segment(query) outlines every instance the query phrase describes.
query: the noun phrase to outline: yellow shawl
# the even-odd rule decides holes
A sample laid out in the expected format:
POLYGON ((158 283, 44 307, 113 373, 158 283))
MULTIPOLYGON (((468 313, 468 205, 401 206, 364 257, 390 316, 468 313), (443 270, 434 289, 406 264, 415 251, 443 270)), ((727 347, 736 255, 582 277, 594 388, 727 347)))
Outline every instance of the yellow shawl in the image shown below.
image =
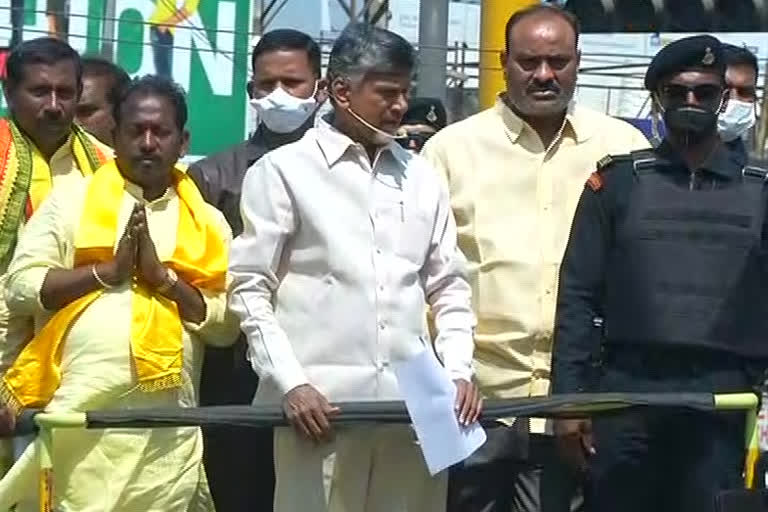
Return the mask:
MULTIPOLYGON (((181 384, 182 356, 182 324, 176 303, 147 289, 135 279, 131 286, 133 295, 132 302, 131 346, 139 389, 152 391, 176 387, 181 384)), ((67 333, 83 311, 104 292, 100 289, 85 295, 58 311, 24 349, 0 382, 0 398, 18 413, 24 408, 43 407, 50 401, 61 380, 60 369, 62 346, 67 333)), ((165 264, 176 271, 180 278, 194 287, 218 291, 224 291, 227 266, 227 252, 223 237, 216 222, 210 216, 206 205, 192 179, 179 169, 174 169, 174 186, 179 198, 179 216, 176 247, 172 256, 165 264)), ((89 183, 79 227, 75 239, 75 267, 111 260, 117 240, 119 207, 124 192, 125 180, 112 160, 98 170, 89 183)))
MULTIPOLYGON (((34 211, 51 190, 51 176, 48 164, 32 144, 21 132, 11 119, 0 119, 0 268, 5 268, 11 257, 16 243, 19 225, 24 217, 29 218, 34 211)), ((73 156, 84 176, 89 176, 109 158, 90 139, 88 135, 78 126, 73 124, 71 138, 73 156)))

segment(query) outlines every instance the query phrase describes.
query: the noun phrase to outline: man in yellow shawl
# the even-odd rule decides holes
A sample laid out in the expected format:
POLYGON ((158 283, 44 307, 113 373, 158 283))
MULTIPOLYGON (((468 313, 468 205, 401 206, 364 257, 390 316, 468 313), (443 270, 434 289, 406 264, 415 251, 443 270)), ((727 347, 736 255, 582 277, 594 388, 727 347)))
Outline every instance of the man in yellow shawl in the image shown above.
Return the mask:
MULTIPOLYGON (((204 343, 226 345, 234 342, 239 328, 226 311, 226 272, 230 230, 222 214, 203 200, 196 186, 177 162, 187 148, 187 108, 183 92, 167 79, 149 75, 126 87, 115 109, 115 160, 103 166, 88 180, 55 190, 25 228, 10 267, 6 296, 11 311, 35 316, 35 334, 0 381, 0 397, 16 414, 25 408, 42 407, 49 411, 84 411, 97 409, 196 406, 204 343)), ((199 428, 187 427, 150 430, 113 429, 104 431, 60 430, 53 431, 54 508, 83 512, 192 512, 213 510, 202 464, 202 439, 199 428)), ((37 510, 37 445, 31 445, 0 483, 0 512, 15 504, 18 512, 37 510)))
MULTIPOLYGON (((10 115, 0 120, 0 296, 4 287, 6 271, 20 231, 28 219, 53 188, 89 175, 112 155, 112 151, 73 123, 76 107, 82 88, 81 58, 69 45, 57 39, 45 37, 28 41, 16 47, 7 60, 7 77, 4 83, 4 91, 10 115)), ((29 318, 10 317, 4 301, 0 299, 0 375, 5 371, 30 335, 29 318)), ((10 443, 3 441, 0 445, 0 476, 5 472, 11 455, 10 443)))

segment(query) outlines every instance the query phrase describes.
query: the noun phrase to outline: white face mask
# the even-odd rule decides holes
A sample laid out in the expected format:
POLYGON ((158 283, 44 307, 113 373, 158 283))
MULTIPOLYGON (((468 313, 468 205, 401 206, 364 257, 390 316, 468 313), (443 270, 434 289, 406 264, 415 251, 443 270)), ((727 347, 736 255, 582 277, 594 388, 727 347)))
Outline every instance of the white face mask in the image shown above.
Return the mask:
POLYGON ((754 126, 756 121, 755 104, 751 102, 729 99, 727 106, 725 111, 719 114, 718 121, 718 130, 722 139, 727 142, 744 136, 754 126))
POLYGON ((264 123, 269 130, 276 133, 290 133, 296 130, 305 123, 315 110, 317 106, 315 96, 318 86, 316 81, 314 93, 309 98, 303 99, 292 95, 279 86, 268 95, 262 98, 251 99, 250 103, 256 110, 259 123, 264 123))

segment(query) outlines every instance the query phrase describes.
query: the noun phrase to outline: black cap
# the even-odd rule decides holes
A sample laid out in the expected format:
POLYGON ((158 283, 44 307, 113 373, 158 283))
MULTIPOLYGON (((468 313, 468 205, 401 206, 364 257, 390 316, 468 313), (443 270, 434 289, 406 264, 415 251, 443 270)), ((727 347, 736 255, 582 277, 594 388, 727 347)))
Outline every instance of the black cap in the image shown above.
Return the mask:
POLYGON ((402 125, 411 124, 423 124, 439 130, 445 127, 447 123, 447 118, 446 111, 441 101, 436 98, 417 97, 410 100, 408 109, 401 121, 402 125))
POLYGON ((651 92, 655 91, 660 81, 669 75, 688 70, 706 70, 721 76, 724 81, 726 65, 721 43, 717 38, 707 35, 699 35, 684 38, 671 42, 664 47, 655 55, 647 69, 645 77, 645 88, 651 92))

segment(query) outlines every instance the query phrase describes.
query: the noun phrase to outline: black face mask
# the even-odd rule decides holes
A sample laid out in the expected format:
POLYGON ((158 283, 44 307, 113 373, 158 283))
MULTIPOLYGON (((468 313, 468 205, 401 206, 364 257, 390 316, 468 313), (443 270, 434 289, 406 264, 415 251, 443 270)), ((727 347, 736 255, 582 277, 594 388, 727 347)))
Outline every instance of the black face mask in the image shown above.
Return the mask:
POLYGON ((716 131, 717 123, 717 113, 694 105, 685 104, 665 109, 663 117, 666 126, 669 131, 677 135, 681 135, 691 142, 695 142, 703 139, 712 134, 716 131))

